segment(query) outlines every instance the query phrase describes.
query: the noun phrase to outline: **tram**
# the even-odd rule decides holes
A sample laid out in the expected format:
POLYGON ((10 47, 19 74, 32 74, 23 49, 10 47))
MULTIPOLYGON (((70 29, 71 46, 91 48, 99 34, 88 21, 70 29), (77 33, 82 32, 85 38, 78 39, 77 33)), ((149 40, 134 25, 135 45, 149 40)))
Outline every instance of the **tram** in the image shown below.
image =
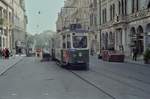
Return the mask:
POLYGON ((88 71, 89 67, 89 41, 88 43, 89 39, 88 34, 90 32, 83 30, 73 30, 75 31, 68 30, 70 31, 65 31, 61 33, 57 33, 56 36, 55 34, 52 40, 51 53, 52 59, 54 59, 58 61, 59 61, 59 63, 63 66, 71 67, 75 66, 87 69, 88 71))

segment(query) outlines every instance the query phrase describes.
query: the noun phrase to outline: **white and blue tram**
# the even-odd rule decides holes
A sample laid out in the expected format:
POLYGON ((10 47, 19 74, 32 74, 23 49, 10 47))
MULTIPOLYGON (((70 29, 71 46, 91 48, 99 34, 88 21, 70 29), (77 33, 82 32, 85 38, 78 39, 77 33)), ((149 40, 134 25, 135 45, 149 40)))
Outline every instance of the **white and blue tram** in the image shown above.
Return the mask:
POLYGON ((65 31, 61 33, 59 33, 55 35, 54 36, 52 40, 51 53, 52 59, 54 59, 58 61, 59 61, 62 66, 68 66, 66 67, 71 66, 69 67, 73 66, 77 66, 82 68, 82 67, 86 69, 89 69, 89 35, 88 37, 89 33, 90 32, 83 30, 76 30, 72 31, 68 30, 70 31, 65 31))

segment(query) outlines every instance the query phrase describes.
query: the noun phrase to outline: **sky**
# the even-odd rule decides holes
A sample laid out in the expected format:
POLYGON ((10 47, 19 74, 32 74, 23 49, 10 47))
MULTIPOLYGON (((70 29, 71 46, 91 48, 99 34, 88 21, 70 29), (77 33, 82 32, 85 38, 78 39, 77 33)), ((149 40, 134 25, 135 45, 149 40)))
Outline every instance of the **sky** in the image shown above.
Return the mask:
POLYGON ((56 31, 56 22, 58 14, 63 6, 64 2, 64 0, 25 0, 26 4, 26 11, 28 19, 27 32, 31 34, 35 34, 38 33, 38 34, 44 31, 49 30, 56 31))

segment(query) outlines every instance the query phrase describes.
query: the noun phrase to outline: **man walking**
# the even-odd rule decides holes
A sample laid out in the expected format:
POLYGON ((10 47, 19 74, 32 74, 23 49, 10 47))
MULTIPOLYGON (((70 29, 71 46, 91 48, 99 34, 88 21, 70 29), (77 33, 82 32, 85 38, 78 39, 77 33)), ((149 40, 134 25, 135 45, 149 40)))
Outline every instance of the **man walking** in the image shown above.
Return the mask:
POLYGON ((133 61, 137 61, 137 59, 138 51, 136 47, 134 47, 133 50, 133 61))
POLYGON ((5 59, 9 59, 9 58, 10 53, 7 47, 5 50, 5 59))

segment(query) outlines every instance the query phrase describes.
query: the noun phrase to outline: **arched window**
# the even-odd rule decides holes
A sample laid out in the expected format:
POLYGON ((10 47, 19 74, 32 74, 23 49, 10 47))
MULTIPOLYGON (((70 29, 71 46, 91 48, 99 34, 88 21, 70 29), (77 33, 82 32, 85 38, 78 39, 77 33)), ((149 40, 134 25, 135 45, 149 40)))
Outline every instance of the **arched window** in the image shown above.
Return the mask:
POLYGON ((143 36, 144 31, 142 26, 139 26, 137 29, 137 38, 136 45, 138 49, 138 53, 141 55, 144 51, 144 34, 143 36))
POLYGON ((134 27, 132 27, 130 31, 131 37, 132 37, 136 35, 136 31, 134 27))
POLYGON ((143 27, 141 26, 139 26, 137 30, 137 33, 140 34, 144 32, 143 27))

